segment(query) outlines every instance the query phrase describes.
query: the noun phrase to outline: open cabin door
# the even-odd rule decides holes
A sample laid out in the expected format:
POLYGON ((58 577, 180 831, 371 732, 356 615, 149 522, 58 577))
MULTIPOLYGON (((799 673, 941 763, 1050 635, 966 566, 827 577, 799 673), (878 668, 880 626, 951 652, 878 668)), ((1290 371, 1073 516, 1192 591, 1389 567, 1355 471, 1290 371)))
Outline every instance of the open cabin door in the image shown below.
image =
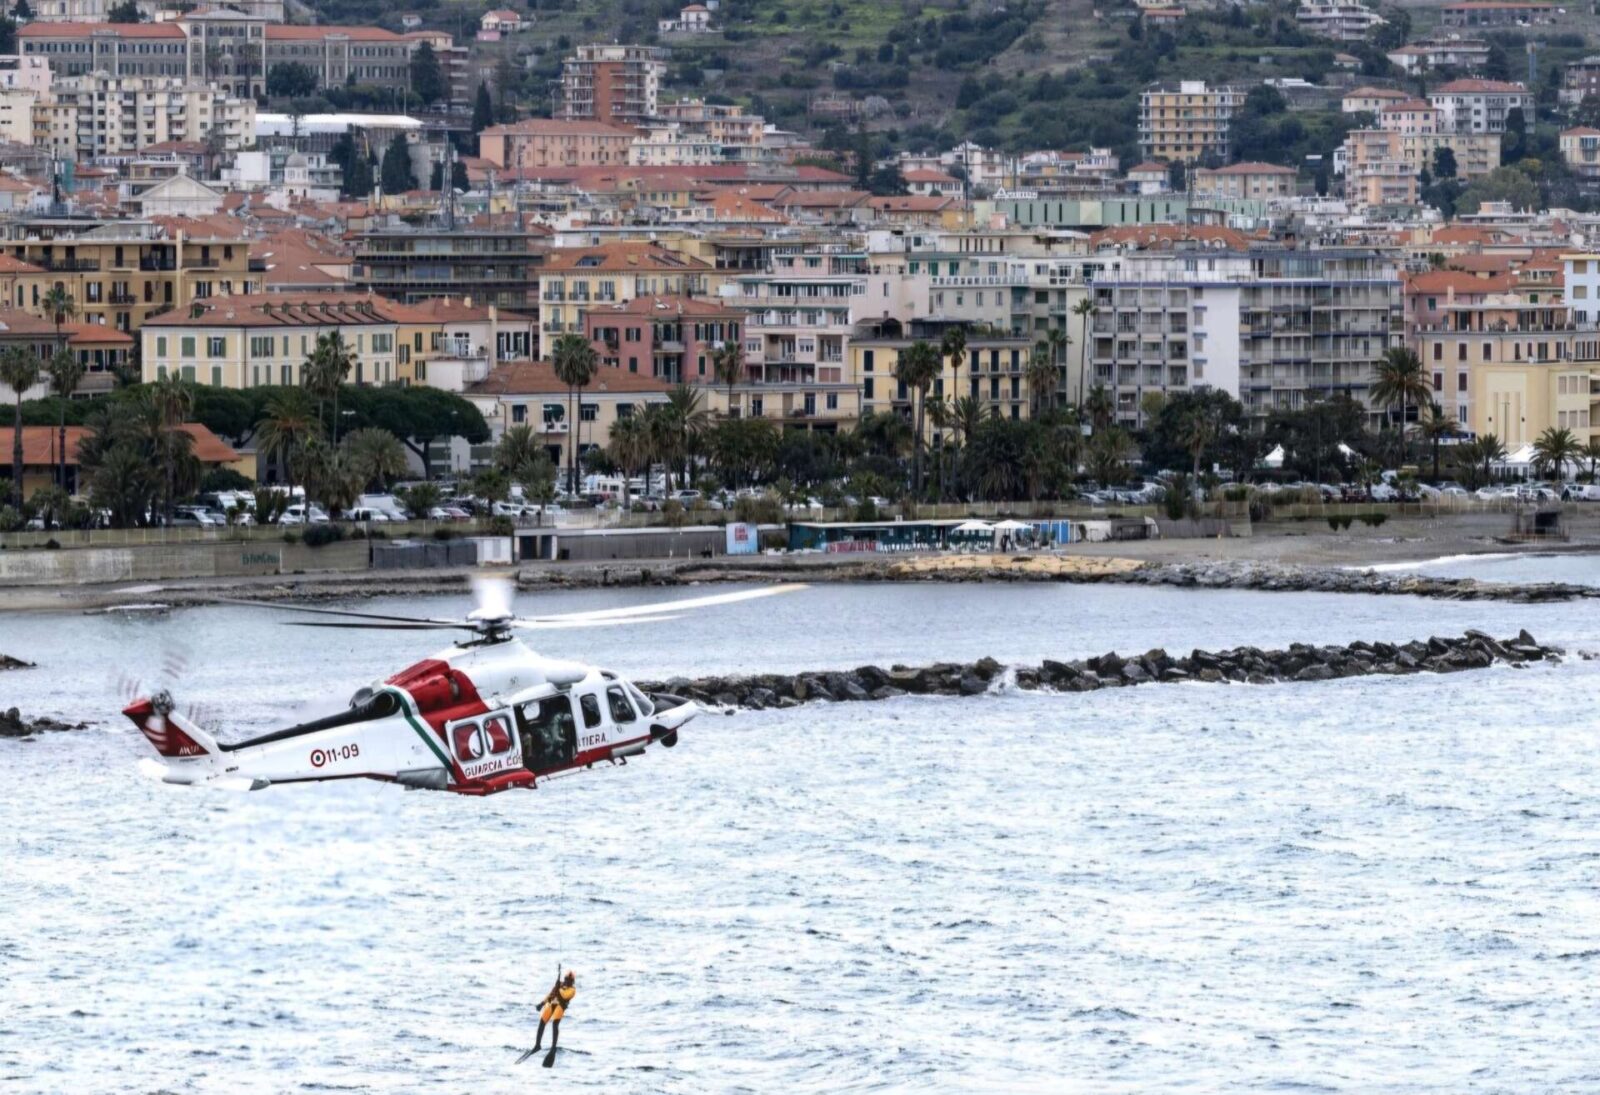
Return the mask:
POLYGON ((571 764, 576 754, 577 734, 571 699, 566 695, 557 695, 517 705, 516 715, 522 748, 522 762, 530 771, 537 772, 560 768, 571 764))

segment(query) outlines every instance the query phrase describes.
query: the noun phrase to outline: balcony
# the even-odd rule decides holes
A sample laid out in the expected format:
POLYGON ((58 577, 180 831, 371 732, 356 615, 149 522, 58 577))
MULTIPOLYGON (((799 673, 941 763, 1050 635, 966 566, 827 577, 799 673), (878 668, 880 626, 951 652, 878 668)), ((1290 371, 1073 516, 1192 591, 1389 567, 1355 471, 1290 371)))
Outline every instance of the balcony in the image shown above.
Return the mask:
POLYGON ((539 432, 543 434, 552 435, 567 435, 570 431, 570 424, 565 421, 547 421, 542 423, 539 432))
POLYGON ((99 272, 100 264, 97 260, 85 259, 70 259, 45 257, 34 261, 43 269, 52 272, 99 272))
POLYGON ((130 305, 136 303, 137 298, 133 293, 126 291, 114 291, 108 293, 108 302, 114 305, 130 305))

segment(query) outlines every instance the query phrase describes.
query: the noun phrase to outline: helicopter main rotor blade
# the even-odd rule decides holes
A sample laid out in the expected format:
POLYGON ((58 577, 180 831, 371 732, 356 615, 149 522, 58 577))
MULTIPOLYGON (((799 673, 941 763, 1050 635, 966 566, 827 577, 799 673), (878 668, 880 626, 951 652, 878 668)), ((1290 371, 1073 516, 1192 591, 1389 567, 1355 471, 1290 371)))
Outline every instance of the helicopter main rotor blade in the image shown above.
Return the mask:
POLYGON ((520 627, 557 622, 639 621, 665 613, 678 613, 682 611, 735 603, 794 592, 806 588, 804 584, 792 583, 686 599, 653 603, 628 607, 515 619, 512 624, 520 627))
POLYGON ((388 622, 280 621, 285 626, 344 629, 387 630, 460 630, 469 631, 476 630, 475 625, 465 622, 457 623, 416 621, 412 622, 388 622))
POLYGON ((575 629, 655 623, 679 619, 677 613, 642 617, 632 617, 586 620, 581 619, 573 620, 554 619, 536 620, 519 620, 509 621, 509 625, 520 630, 544 630, 575 629))
POLYGON ((233 598, 215 598, 213 602, 283 611, 392 622, 469 628, 473 625, 463 621, 434 618, 401 616, 275 602, 233 598))

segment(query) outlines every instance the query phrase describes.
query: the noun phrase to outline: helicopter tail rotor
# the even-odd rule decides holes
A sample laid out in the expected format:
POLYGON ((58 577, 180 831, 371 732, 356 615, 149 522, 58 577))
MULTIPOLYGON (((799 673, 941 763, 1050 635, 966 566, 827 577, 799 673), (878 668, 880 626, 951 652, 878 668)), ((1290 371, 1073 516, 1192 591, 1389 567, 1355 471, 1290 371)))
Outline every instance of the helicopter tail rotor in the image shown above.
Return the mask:
POLYGON ((160 755, 168 759, 214 756, 220 752, 217 742, 209 733, 177 711, 170 693, 163 690, 149 698, 138 700, 122 711, 145 736, 160 755))

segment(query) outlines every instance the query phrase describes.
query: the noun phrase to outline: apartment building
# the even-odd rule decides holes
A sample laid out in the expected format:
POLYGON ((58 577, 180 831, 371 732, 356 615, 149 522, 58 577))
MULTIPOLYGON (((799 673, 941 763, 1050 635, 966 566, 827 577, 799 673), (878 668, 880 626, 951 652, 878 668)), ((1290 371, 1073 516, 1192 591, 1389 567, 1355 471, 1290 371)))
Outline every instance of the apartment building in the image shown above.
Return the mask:
POLYGON ((1474 37, 1465 37, 1449 32, 1441 32, 1390 51, 1386 55, 1389 61, 1410 75, 1446 68, 1472 72, 1481 70, 1488 60, 1490 51, 1487 40, 1474 37))
POLYGON ((1302 30, 1321 37, 1343 42, 1363 41, 1372 29, 1386 22, 1377 13, 1358 0, 1302 0, 1296 14, 1296 20, 1302 30))
POLYGON ((556 119, 527 119, 516 123, 487 127, 480 135, 479 156, 502 169, 624 165, 630 162, 629 151, 638 133, 633 129, 590 121, 568 121, 556 119))
POLYGON ((1335 169, 1344 175, 1345 198, 1360 209, 1413 205, 1418 202, 1418 177, 1423 170, 1434 171, 1439 148, 1449 148, 1455 159, 1457 177, 1465 181, 1487 174, 1499 165, 1501 138, 1499 134, 1439 132, 1407 133, 1399 129, 1352 130, 1335 155, 1335 169))
MULTIPOLYGON (((967 358, 959 363, 945 357, 927 396, 931 400, 974 399, 987 416, 1028 419, 1034 402, 1025 370, 1034 345, 1031 339, 999 335, 942 317, 928 317, 903 324, 893 319, 868 322, 849 347, 849 377, 860 394, 862 413, 896 413, 910 418, 914 409, 914 394, 894 377, 899 355, 919 340, 939 348, 946 330, 953 326, 963 326, 967 340, 967 358)), ((935 425, 924 418, 925 441, 931 441, 937 433, 935 425)))
MULTIPOLYGON (((128 365, 134 339, 128 333, 97 323, 77 319, 65 321, 58 330, 52 318, 6 305, 0 306, 0 352, 17 346, 42 361, 49 361, 64 341, 66 350, 76 358, 85 370, 72 396, 87 398, 112 392, 118 384, 117 374, 128 365)), ((21 393, 25 401, 45 398, 51 394, 49 375, 43 372, 33 387, 21 393)))
POLYGON ((1462 0, 1462 2, 1447 4, 1440 11, 1441 24, 1448 27, 1504 27, 1551 23, 1559 10, 1555 4, 1540 2, 1517 2, 1513 0, 1462 0))
POLYGON ((1227 158, 1230 151, 1230 126, 1234 112, 1243 105, 1247 88, 1233 85, 1208 86, 1203 80, 1155 83, 1140 94, 1139 139, 1142 154, 1148 159, 1175 162, 1193 163, 1208 157, 1227 158))
POLYGON ((1579 126, 1561 130, 1558 140, 1562 159, 1574 174, 1586 179, 1600 179, 1600 128, 1579 126))
MULTIPOLYGON (((552 363, 545 360, 510 363, 494 369, 485 379, 468 386, 461 394, 479 408, 490 428, 492 442, 514 426, 530 426, 559 470, 568 468, 573 425, 568 408, 572 390, 556 376, 552 363)), ((650 405, 666 405, 672 385, 644 374, 609 368, 600 371, 579 395, 576 448, 580 464, 585 453, 609 446, 611 431, 617 421, 643 414, 650 405)))
MULTIPOLYGON (((32 4, 32 21, 38 23, 76 22, 81 23, 104 23, 119 0, 38 0, 32 4)), ((229 0, 228 7, 246 14, 272 22, 283 22, 285 17, 283 0, 229 0)), ((153 21, 160 11, 170 6, 153 0, 139 0, 138 6, 141 17, 153 21)))
POLYGON ((53 155, 83 161, 105 156, 129 155, 149 146, 169 142, 205 142, 216 136, 231 152, 250 146, 255 142, 255 100, 235 97, 211 85, 178 77, 89 75, 58 78, 49 96, 35 103, 36 135, 42 131, 53 155))
POLYGON ((634 126, 657 118, 659 89, 666 70, 663 50, 648 45, 582 45, 563 63, 557 117, 569 121, 595 121, 615 125, 634 126))
POLYGON ((10 287, 13 305, 42 315, 42 300, 51 287, 59 284, 73 297, 79 319, 124 331, 138 330, 155 312, 184 308, 211 297, 261 292, 263 274, 249 259, 247 241, 179 230, 171 233, 151 223, 65 221, 39 218, 14 221, 0 238, 0 252, 30 269, 17 273, 10 287))
POLYGON ((349 382, 357 385, 390 383, 397 379, 395 360, 398 321, 372 299, 346 294, 322 294, 296 297, 284 293, 201 300, 147 320, 140 330, 142 376, 146 383, 172 375, 203 385, 238 389, 271 385, 300 385, 304 364, 321 334, 337 331, 356 358, 349 382))
POLYGON ((1442 130, 1458 133, 1502 133, 1506 131, 1507 117, 1512 110, 1522 110, 1525 119, 1531 120, 1533 97, 1522 84, 1474 78, 1450 81, 1430 91, 1429 100, 1440 112, 1440 122, 1442 130))
POLYGON ((1103 384, 1113 394, 1118 421, 1131 426, 1141 425, 1143 395, 1212 387, 1236 396, 1256 418, 1341 392, 1365 404, 1381 354, 1403 336, 1403 316, 1397 271, 1393 259, 1382 253, 1363 250, 1237 252, 1181 249, 1169 252, 1124 254, 1120 271, 1092 283, 1094 310, 1090 334, 1091 383, 1103 384))
POLYGON ((764 140, 765 120, 762 116, 746 113, 743 107, 729 104, 711 104, 699 99, 687 99, 657 105, 662 121, 676 125, 683 134, 704 139, 717 147, 723 162, 750 162, 769 159, 764 140))
POLYGON ((320 87, 341 87, 348 83, 383 88, 404 89, 410 87, 410 57, 416 43, 405 36, 376 27, 270 25, 265 31, 266 71, 281 63, 297 63, 309 67, 316 76, 320 87))
POLYGON ((1194 196, 1206 198, 1269 200, 1294 196, 1296 172, 1291 168, 1267 163, 1251 162, 1235 164, 1216 169, 1198 168, 1192 173, 1192 191, 1194 196))
POLYGON ((182 26, 174 22, 143 24, 115 24, 83 22, 32 22, 17 30, 18 48, 23 57, 43 57, 57 78, 101 73, 111 76, 186 78, 189 71, 189 40, 182 26))
POLYGON ((541 229, 447 229, 432 227, 375 229, 355 234, 354 282, 363 288, 396 301, 410 303, 452 295, 535 315, 538 311, 537 277, 548 247, 549 231, 541 229))
POLYGON ((869 266, 864 251, 844 244, 805 245, 772 254, 764 271, 734 274, 721 285, 721 303, 745 311, 744 350, 747 379, 762 385, 812 382, 839 383, 845 380, 847 345, 864 310, 873 306, 866 296, 869 266))
POLYGON ((671 383, 718 384, 713 356, 725 343, 741 341, 745 313, 713 298, 645 294, 626 302, 592 306, 582 318, 584 336, 590 340, 603 366, 651 376, 671 383))
POLYGON ((1389 88, 1364 86, 1347 91, 1341 99, 1341 109, 1343 113, 1371 113, 1375 115, 1385 106, 1392 102, 1401 101, 1411 98, 1405 91, 1389 88))
POLYGON ((1565 68, 1559 98, 1562 105, 1575 106, 1582 102, 1585 97, 1600 90, 1600 54, 1569 63, 1565 68))
POLYGON ((713 267, 702 260, 666 248, 655 242, 626 241, 552 250, 537 272, 542 353, 563 333, 585 331, 585 315, 589 308, 627 303, 640 296, 706 295, 713 267))

